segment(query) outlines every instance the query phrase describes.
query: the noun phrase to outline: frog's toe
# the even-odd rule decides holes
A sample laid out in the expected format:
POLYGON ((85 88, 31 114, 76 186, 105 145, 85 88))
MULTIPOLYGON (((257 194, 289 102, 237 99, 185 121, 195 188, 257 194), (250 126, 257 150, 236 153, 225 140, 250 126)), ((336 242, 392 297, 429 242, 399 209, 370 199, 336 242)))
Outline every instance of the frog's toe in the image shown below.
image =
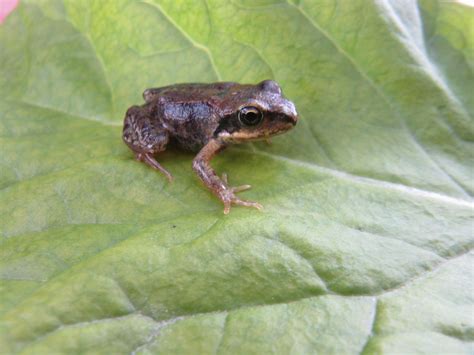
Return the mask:
POLYGON ((164 172, 165 175, 169 182, 172 183, 174 180, 173 174, 172 176, 169 172, 165 171, 167 172, 164 172))
POLYGON ((222 180, 227 187, 228 181, 228 177, 226 173, 223 173, 222 176, 222 180))
POLYGON ((235 203, 238 205, 240 205, 248 207, 252 207, 257 209, 260 211, 262 211, 264 206, 259 203, 251 201, 241 200, 235 203))
MULTIPOLYGON (((246 184, 244 185, 233 187, 227 187, 227 189, 232 193, 236 193, 247 190, 251 188, 251 185, 246 184)), ((228 186, 228 177, 226 173, 223 173, 221 178, 223 182, 226 186, 228 186)))
POLYGON ((224 203, 224 214, 227 215, 230 211, 231 205, 230 201, 229 203, 224 203))
POLYGON ((251 207, 255 208, 259 210, 263 210, 263 206, 259 203, 251 201, 245 200, 239 199, 241 198, 234 197, 234 198, 232 201, 233 204, 249 207, 251 207))
POLYGON ((231 206, 232 205, 238 205, 255 208, 259 210, 263 210, 263 206, 259 203, 251 201, 245 200, 243 200, 237 197, 231 192, 231 196, 227 196, 230 198, 223 199, 224 207, 224 214, 228 214, 230 212, 231 206))
POLYGON ((247 185, 243 185, 235 187, 231 187, 230 190, 234 193, 236 193, 247 190, 251 188, 251 185, 245 184, 247 185))

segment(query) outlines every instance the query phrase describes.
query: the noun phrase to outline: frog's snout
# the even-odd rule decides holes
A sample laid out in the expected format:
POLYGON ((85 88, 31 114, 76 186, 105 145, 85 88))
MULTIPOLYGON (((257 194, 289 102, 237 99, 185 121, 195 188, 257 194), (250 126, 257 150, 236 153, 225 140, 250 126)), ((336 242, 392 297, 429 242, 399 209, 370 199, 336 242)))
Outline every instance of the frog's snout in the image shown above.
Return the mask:
POLYGON ((284 106, 283 109, 283 111, 288 121, 294 125, 292 126, 295 126, 298 120, 298 114, 294 105, 291 101, 287 101, 284 106))
POLYGON ((281 120, 281 122, 285 124, 287 130, 293 127, 297 124, 298 119, 298 115, 295 115, 285 114, 280 118, 281 120))
POLYGON ((298 116, 295 111, 295 115, 288 116, 290 121, 293 125, 294 126, 295 126, 298 120, 298 116))
POLYGON ((288 118, 291 123, 295 126, 298 120, 298 113, 297 113, 294 105, 290 102, 290 110, 288 110, 287 115, 288 118))

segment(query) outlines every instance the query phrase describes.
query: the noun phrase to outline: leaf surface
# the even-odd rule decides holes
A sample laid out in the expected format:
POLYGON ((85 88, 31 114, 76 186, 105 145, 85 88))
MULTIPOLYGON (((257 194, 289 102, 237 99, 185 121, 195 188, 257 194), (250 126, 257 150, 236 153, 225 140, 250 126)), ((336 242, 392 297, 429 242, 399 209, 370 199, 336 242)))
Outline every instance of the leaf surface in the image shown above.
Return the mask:
POLYGON ((163 1, 24 0, 0 27, 0 234, 0 348, 9 353, 39 354, 54 353, 311 353, 338 354, 416 352, 472 352, 473 330, 473 211, 474 65, 473 8, 445 1, 296 1, 248 0, 187 2, 163 1), (174 184, 137 161, 121 140, 121 124, 126 108, 140 102, 143 89, 181 82, 239 81, 254 82, 273 77, 296 106, 302 119, 293 131, 275 139, 272 146, 256 143, 232 147, 212 161, 217 172, 227 172, 233 185, 252 183, 254 189, 242 195, 265 205, 265 212, 236 207, 225 217, 220 203, 200 185, 191 168, 192 154, 170 150, 159 156, 160 162, 176 177, 174 184))

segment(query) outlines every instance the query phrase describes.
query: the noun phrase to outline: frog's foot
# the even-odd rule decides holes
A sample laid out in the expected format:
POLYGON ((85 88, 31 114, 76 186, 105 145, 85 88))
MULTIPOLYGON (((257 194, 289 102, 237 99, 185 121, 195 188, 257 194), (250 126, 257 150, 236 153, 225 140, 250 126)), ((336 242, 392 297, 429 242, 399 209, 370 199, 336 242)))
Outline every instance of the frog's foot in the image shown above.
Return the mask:
POLYGON ((245 200, 239 198, 234 194, 236 193, 250 189, 252 185, 243 185, 235 187, 227 187, 228 182, 227 178, 227 174, 224 173, 222 176, 222 180, 226 186, 226 189, 220 192, 219 196, 221 200, 224 204, 224 214, 229 214, 230 210, 232 204, 255 208, 259 210, 263 210, 263 206, 256 202, 245 200))
POLYGON ((173 180, 173 176, 164 168, 160 165, 150 153, 136 153, 136 159, 143 162, 148 165, 154 169, 159 171, 163 173, 171 183, 173 180))
POLYGON ((230 210, 232 204, 255 208, 259 210, 263 210, 263 206, 259 203, 251 201, 241 199, 236 196, 232 190, 236 188, 228 188, 220 193, 219 196, 222 201, 224 204, 224 214, 229 214, 230 210))

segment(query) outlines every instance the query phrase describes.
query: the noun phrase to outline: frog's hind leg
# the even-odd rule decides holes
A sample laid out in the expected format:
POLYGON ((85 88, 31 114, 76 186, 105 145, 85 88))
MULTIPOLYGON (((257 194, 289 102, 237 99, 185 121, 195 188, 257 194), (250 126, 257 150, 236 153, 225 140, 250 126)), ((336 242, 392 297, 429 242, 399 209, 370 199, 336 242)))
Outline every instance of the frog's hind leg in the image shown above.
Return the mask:
POLYGON ((173 180, 172 175, 155 160, 154 155, 166 149, 166 146, 169 141, 169 134, 153 121, 149 119, 143 109, 137 107, 133 107, 128 110, 124 123, 123 136, 124 141, 135 154, 136 159, 163 173, 167 177, 169 181, 173 180))

